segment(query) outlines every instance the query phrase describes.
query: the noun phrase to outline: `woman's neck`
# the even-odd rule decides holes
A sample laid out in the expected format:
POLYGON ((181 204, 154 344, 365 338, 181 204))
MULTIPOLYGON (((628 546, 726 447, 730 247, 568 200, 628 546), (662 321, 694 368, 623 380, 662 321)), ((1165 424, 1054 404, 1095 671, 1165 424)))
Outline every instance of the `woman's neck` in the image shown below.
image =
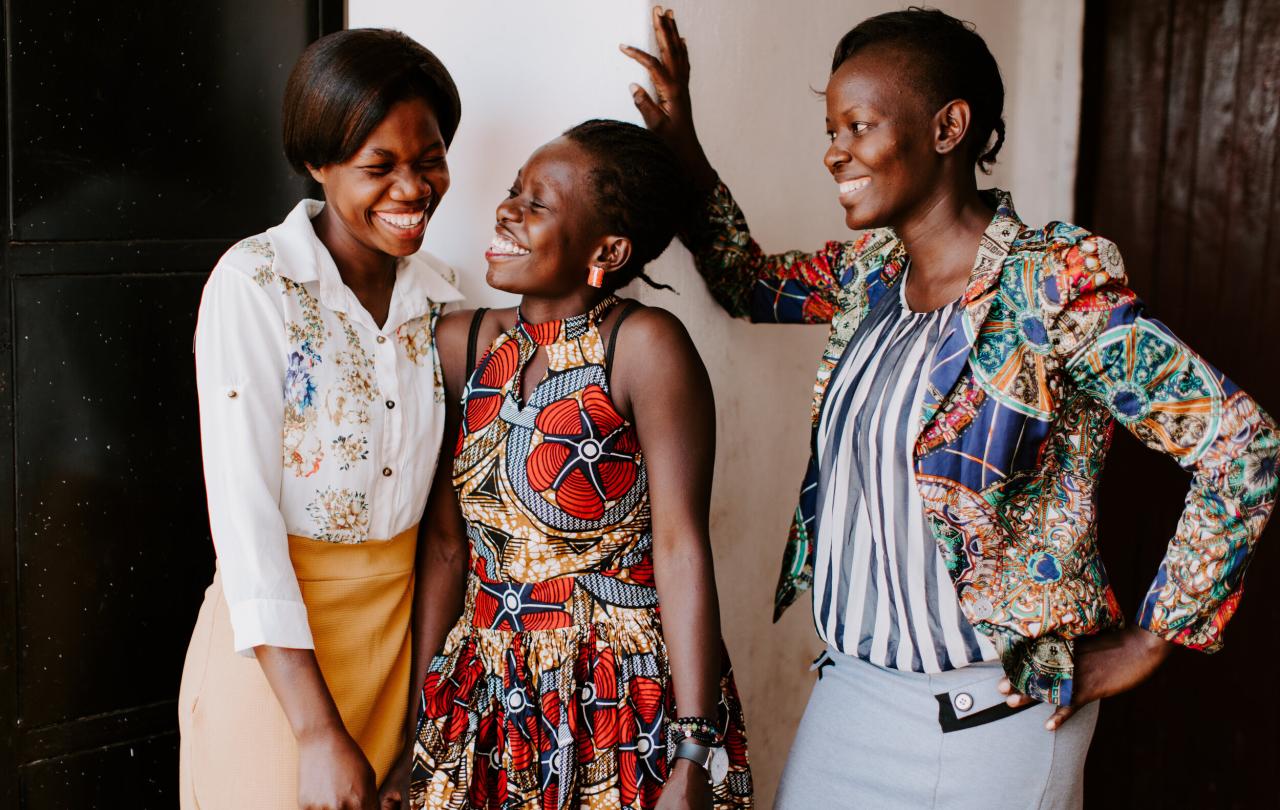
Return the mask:
POLYGON ((391 255, 370 249, 356 240, 337 219, 330 206, 326 206, 312 221, 315 233, 332 257, 344 284, 352 291, 380 329, 384 326, 389 314, 396 276, 397 259, 391 255))
POLYGON ((904 222, 894 225, 894 231, 902 241, 910 258, 913 274, 917 280, 932 284, 946 282, 962 276, 966 279, 972 270, 981 238, 990 223, 994 213, 978 194, 975 182, 944 189, 924 201, 904 222))
POLYGON ((612 293, 593 288, 587 288, 583 290, 576 290, 564 297, 549 298, 532 295, 522 296, 519 306, 520 315, 526 323, 535 324, 564 319, 588 312, 612 293))
POLYGON ((374 292, 390 289, 394 284, 397 259, 391 255, 370 249, 357 241, 337 219, 330 206, 326 206, 312 222, 316 235, 332 256, 344 283, 360 297, 363 291, 374 292))

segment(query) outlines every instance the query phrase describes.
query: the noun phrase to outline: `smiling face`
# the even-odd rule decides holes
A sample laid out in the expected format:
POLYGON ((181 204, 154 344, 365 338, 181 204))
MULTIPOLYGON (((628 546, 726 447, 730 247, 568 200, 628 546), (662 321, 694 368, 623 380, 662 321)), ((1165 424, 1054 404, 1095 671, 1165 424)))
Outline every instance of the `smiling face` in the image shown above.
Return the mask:
POLYGON ((584 292, 590 264, 601 264, 608 272, 624 264, 629 246, 627 239, 606 234, 592 204, 594 198, 589 181, 594 162, 585 149, 565 138, 558 138, 538 149, 520 169, 506 199, 497 207, 495 235, 485 255, 488 262, 487 281, 492 287, 517 294, 553 299, 584 292))
POLYGON ((408 256, 420 250, 427 223, 450 185, 445 146, 434 111, 424 99, 411 98, 395 104, 352 157, 346 161, 317 168, 308 167, 313 177, 324 186, 326 205, 320 216, 325 217, 324 229, 338 241, 338 251, 372 252, 397 257, 408 256))
POLYGON ((919 211, 937 185, 944 157, 935 149, 935 112, 909 79, 914 70, 908 54, 891 46, 871 46, 852 55, 831 75, 826 89, 827 129, 831 142, 823 160, 836 182, 839 201, 846 211, 846 225, 853 230, 895 225, 919 211))

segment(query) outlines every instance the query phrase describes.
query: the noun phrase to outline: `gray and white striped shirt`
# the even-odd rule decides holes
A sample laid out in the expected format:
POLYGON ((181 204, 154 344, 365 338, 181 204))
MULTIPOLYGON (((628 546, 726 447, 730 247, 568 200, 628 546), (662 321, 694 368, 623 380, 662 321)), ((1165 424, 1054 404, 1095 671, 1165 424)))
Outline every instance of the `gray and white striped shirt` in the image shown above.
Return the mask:
POLYGON ((913 313, 905 302, 905 274, 896 291, 886 293, 862 322, 840 360, 827 391, 818 426, 817 445, 819 465, 814 615, 819 636, 835 649, 883 667, 931 674, 999 658, 989 641, 971 627, 961 612, 948 572, 925 520, 923 505, 914 477, 912 449, 921 426, 920 410, 935 354, 952 327, 958 301, 933 312, 913 313))

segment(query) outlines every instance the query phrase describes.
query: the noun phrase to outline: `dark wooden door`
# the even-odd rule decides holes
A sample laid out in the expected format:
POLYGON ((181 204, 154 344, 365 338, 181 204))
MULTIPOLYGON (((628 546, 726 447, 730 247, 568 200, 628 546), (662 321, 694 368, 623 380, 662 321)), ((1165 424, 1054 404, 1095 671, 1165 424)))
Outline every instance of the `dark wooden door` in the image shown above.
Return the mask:
POLYGON ((4 4, 6 157, 0 206, 5 234, 0 269, 0 721, 0 807, 175 808, 177 756, 175 700, 186 643, 213 566, 199 456, 192 344, 196 308, 205 276, 226 246, 279 221, 308 187, 288 170, 279 142, 281 96, 288 70, 307 43, 342 24, 342 3, 327 0, 229 0, 211 3, 134 2, 60 3, 8 0, 4 4))
MULTIPOLYGON (((1158 317, 1274 414, 1280 414, 1280 259, 1280 0, 1089 0, 1086 17, 1085 76, 1077 219, 1121 246, 1132 285, 1158 317)), ((1214 656, 1180 650, 1149 685, 1104 703, 1087 770, 1087 807, 1280 808, 1276 763, 1280 761, 1280 703, 1275 696, 1276 641, 1280 633, 1280 534, 1274 519, 1264 536, 1245 582, 1244 602, 1226 633, 1226 650, 1214 656)), ((1152 577, 1182 505, 1188 478, 1176 465, 1147 451, 1119 430, 1101 495, 1100 544, 1121 602, 1133 613, 1152 577)))

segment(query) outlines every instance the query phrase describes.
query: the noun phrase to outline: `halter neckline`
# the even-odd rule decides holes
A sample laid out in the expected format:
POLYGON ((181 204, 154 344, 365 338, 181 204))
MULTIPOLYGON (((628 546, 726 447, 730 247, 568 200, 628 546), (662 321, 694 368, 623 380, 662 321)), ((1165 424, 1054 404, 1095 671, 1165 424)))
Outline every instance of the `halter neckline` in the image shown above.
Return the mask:
POLYGON ((616 295, 609 295, 597 304, 588 312, 535 324, 526 321, 521 310, 517 306, 515 330, 517 337, 522 336, 537 345, 549 345, 565 340, 573 340, 587 333, 592 326, 598 325, 619 300, 616 295))

